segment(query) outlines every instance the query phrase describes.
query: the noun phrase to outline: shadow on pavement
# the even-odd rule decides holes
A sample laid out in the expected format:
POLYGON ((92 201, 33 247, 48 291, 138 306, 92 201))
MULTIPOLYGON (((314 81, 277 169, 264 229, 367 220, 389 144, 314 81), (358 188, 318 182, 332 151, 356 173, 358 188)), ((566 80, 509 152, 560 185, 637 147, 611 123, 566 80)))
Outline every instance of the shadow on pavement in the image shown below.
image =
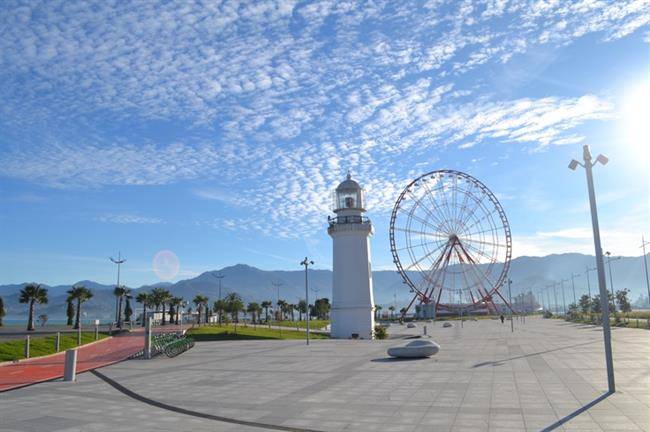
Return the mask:
POLYGON ((508 358, 499 360, 482 362, 483 363, 478 363, 472 366, 472 368, 476 368, 490 365, 495 366, 499 366, 503 364, 503 362, 524 358, 533 356, 552 352, 559 351, 570 348, 587 345, 599 342, 600 341, 591 341, 587 342, 547 350, 513 357, 508 358))
POLYGON ((552 431, 556 429, 565 423, 591 408, 608 397, 614 393, 608 391, 602 395, 592 401, 581 407, 554 423, 543 429, 542 428, 542 432, 552 431))

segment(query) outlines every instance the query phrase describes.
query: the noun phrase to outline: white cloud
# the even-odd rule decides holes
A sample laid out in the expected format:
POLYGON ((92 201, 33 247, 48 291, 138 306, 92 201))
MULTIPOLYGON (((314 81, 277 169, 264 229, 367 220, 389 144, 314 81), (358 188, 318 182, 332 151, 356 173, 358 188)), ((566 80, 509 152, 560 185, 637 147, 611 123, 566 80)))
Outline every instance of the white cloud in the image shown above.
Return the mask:
POLYGON ((123 224, 161 224, 165 222, 162 219, 154 217, 149 217, 132 214, 106 214, 104 215, 99 215, 93 219, 100 222, 108 223, 123 224))
POLYGON ((2 85, 0 89, 0 127, 8 132, 7 145, 0 154, 0 176, 56 187, 100 187, 108 185, 160 185, 199 180, 214 187, 189 189, 200 198, 226 200, 253 210, 249 218, 200 222, 221 227, 256 230, 272 236, 295 237, 313 231, 329 208, 330 192, 348 167, 372 192, 368 208, 377 213, 388 211, 397 192, 422 162, 422 155, 448 145, 465 148, 487 141, 526 145, 535 148, 580 142, 583 138, 575 129, 586 121, 609 119, 613 106, 597 95, 496 100, 489 90, 461 87, 455 78, 483 65, 509 61, 512 55, 534 49, 540 43, 560 47, 586 34, 597 32, 603 41, 624 37, 647 23, 650 13, 644 1, 527 3, 496 0, 484 2, 434 2, 422 8, 409 8, 405 3, 380 1, 369 4, 324 1, 303 3, 276 1, 204 3, 144 3, 135 8, 121 1, 57 5, 51 2, 30 3, 22 7, 0 6, 2 85), (182 122, 180 138, 169 141, 141 126, 182 122))

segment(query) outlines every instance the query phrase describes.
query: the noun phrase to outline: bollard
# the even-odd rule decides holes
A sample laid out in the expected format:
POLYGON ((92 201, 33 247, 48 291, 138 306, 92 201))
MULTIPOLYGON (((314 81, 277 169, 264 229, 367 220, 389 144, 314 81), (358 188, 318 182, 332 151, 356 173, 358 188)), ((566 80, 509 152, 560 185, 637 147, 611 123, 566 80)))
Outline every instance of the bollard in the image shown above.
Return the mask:
POLYGON ((55 340, 55 351, 58 353, 60 350, 60 343, 61 333, 59 332, 57 332, 55 340))
POLYGON ((112 324, 113 323, 109 324, 109 336, 112 336, 112 324))
POLYGON ((29 359, 30 357, 30 335, 27 335, 25 340, 24 351, 24 355, 25 359, 29 359))
POLYGON ((64 380, 65 381, 75 381, 76 379, 77 349, 70 349, 65 352, 64 380))
POLYGON ((427 333, 427 328, 426 324, 423 328, 423 333, 426 337, 427 333))
POLYGON ((77 346, 80 346, 81 344, 81 325, 79 325, 77 333, 77 346))
POLYGON ((95 341, 98 340, 98 326, 96 323, 95 328, 95 332, 94 339, 95 341))
POLYGON ((152 319, 150 316, 146 322, 145 331, 144 356, 145 359, 150 359, 151 357, 151 333, 152 319))

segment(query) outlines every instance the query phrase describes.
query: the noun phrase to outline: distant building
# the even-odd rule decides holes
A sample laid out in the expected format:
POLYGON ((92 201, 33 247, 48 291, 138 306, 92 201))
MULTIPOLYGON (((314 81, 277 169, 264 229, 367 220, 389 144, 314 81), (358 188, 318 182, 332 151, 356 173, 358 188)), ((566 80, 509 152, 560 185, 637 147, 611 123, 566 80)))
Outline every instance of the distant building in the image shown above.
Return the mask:
POLYGON ((333 210, 336 216, 329 218, 328 234, 333 238, 333 285, 331 314, 331 336, 335 338, 355 338, 372 339, 374 324, 374 307, 369 239, 374 231, 370 220, 362 215, 365 211, 364 191, 348 172, 347 178, 336 188, 333 198, 333 210))

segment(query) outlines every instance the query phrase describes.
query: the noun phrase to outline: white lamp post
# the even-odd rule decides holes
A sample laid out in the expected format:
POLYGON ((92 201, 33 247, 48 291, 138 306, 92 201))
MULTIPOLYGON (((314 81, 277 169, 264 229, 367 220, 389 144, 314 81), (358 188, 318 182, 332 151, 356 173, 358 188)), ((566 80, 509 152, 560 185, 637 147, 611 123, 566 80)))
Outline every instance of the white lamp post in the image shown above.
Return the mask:
POLYGON ((615 383, 611 342, 611 332, 609 318, 609 304, 606 284, 604 263, 600 235, 596 200, 594 188, 592 169, 596 162, 600 162, 603 166, 608 163, 608 158, 602 155, 598 155, 595 162, 592 162, 592 157, 588 144, 583 147, 583 156, 584 164, 573 159, 568 166, 571 170, 575 170, 579 166, 585 168, 587 180, 588 192, 591 214, 595 250, 601 307, 602 313, 603 331, 609 393, 615 393, 615 383))

